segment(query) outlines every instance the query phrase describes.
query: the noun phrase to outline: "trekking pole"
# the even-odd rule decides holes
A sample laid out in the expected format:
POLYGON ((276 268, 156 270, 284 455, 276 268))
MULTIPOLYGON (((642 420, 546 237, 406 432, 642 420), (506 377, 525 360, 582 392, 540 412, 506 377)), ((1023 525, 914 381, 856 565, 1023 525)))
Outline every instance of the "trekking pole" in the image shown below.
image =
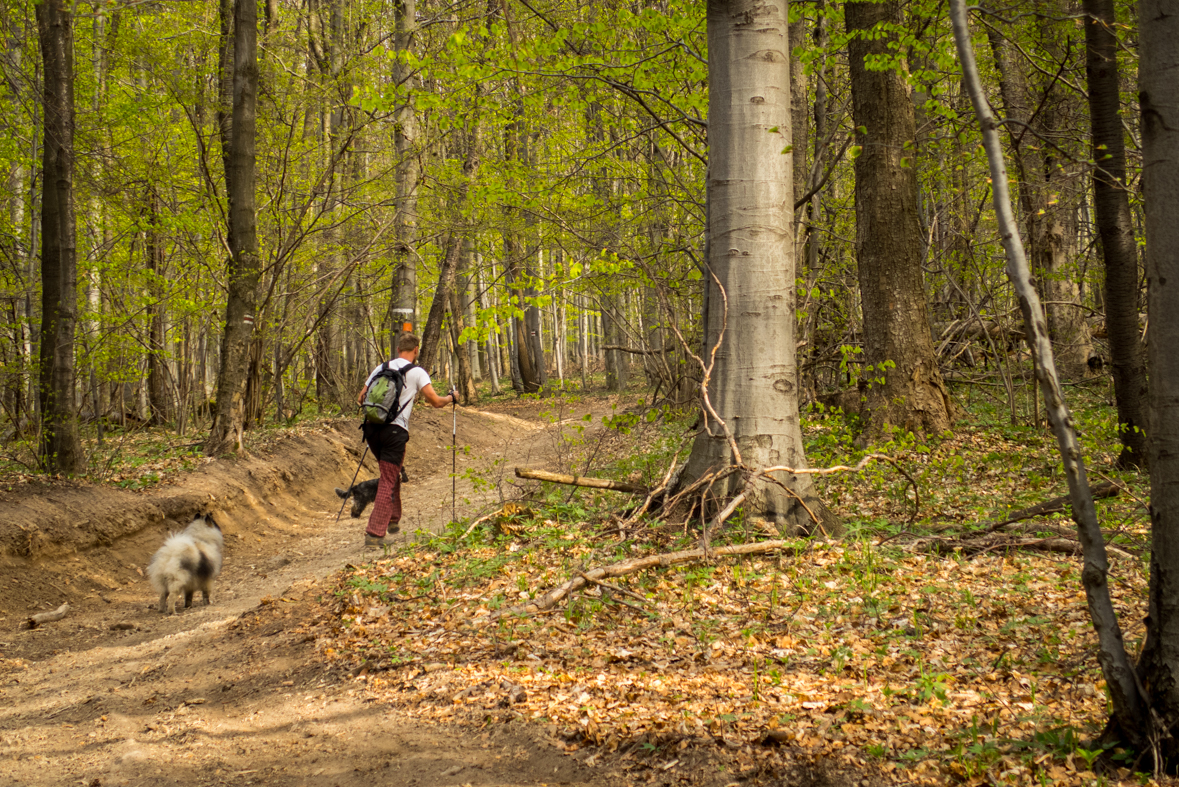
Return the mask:
POLYGON ((369 448, 366 441, 365 448, 353 478, 348 488, 349 495, 346 495, 343 499, 340 510, 338 511, 336 521, 337 525, 342 512, 342 511, 347 502, 349 496, 351 496, 353 488, 364 460, 367 456, 369 448))
POLYGON ((457 418, 456 413, 457 397, 453 396, 455 392, 452 385, 452 523, 457 522, 456 511, 457 483, 457 418))

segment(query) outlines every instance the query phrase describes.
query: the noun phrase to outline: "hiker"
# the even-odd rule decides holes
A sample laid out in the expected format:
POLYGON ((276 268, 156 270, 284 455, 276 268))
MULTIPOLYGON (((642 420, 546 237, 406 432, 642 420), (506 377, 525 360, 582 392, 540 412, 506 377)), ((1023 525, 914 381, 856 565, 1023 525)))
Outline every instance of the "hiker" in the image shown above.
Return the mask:
MULTIPOLYGON (((415 365, 420 352, 420 340, 415 334, 403 333, 397 343, 397 357, 387 362, 390 368, 404 371, 405 384, 400 397, 400 412, 386 424, 365 422, 362 427, 365 440, 379 464, 379 479, 376 497, 365 532, 365 546, 375 548, 384 544, 387 532, 398 532, 402 512, 400 492, 401 480, 401 469, 409 436, 408 425, 414 401, 420 392, 434 408, 442 408, 457 402, 457 392, 453 390, 444 397, 437 396, 426 369, 415 365)), ((387 365, 381 363, 368 377, 356 400, 363 407, 369 387, 387 365)))

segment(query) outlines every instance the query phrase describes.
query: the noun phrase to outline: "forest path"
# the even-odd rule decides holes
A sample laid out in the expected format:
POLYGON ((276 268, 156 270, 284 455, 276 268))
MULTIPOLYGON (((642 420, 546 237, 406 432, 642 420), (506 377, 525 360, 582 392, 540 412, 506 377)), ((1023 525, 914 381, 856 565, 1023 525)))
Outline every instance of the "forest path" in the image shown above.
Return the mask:
MULTIPOLYGON (((227 474, 188 478, 173 495, 206 496, 226 531, 225 569, 214 591, 214 603, 167 617, 154 610, 153 593, 138 571, 160 542, 160 532, 131 533, 104 547, 23 560, 9 555, 0 564, 0 594, 23 588, 21 597, 0 600, 0 785, 338 785, 342 787, 381 784, 434 787, 461 785, 614 784, 601 765, 592 769, 565 755, 543 729, 520 723, 440 726, 423 723, 367 699, 362 680, 330 672, 317 661, 313 639, 300 622, 331 586, 323 580, 347 563, 370 559, 377 553, 361 548, 364 519, 336 518, 339 502, 329 487, 346 485, 360 451, 359 438, 341 430, 322 451, 312 439, 292 450, 272 452, 265 465, 241 463, 227 474), (51 608, 63 597, 74 605, 67 618, 30 631, 16 625, 32 611, 51 608), (230 493, 216 488, 222 477, 258 480, 230 493), (272 483, 283 468, 293 477, 293 486, 272 483)), ((564 426, 586 424, 590 436, 611 404, 600 398, 542 416, 543 402, 524 410, 459 410, 459 445, 471 447, 457 464, 473 467, 488 483, 475 490, 467 477, 459 480, 459 516, 493 507, 500 494, 495 482, 519 465, 558 467, 575 449, 564 426)), ((416 529, 437 532, 451 519, 451 411, 414 411, 401 539, 412 538, 416 529)), ((0 501, 0 523, 9 512, 26 517, 31 502, 10 494, 0 501)), ((360 477, 376 473, 370 457, 360 477)), ((101 496, 101 488, 88 488, 78 495, 101 496)))

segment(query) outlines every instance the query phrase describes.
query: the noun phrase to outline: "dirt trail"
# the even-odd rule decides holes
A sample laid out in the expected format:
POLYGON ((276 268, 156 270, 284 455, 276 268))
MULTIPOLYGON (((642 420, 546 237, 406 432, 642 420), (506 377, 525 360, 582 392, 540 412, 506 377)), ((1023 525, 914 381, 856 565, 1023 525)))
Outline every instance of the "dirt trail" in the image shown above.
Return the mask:
MULTIPOLYGON (((324 425, 277 441, 244 460, 219 460, 154 493, 140 495, 74 484, 26 485, 0 491, 0 785, 16 785, 421 785, 620 784, 608 766, 587 767, 565 754, 543 729, 520 723, 426 725, 368 700, 362 680, 330 672, 315 660, 313 638, 300 628, 301 619, 327 590, 323 579, 345 564, 371 558, 361 547, 364 520, 335 519, 340 500, 330 491, 350 479, 362 447, 354 423, 324 425), (167 617, 157 612, 142 569, 168 530, 178 528, 203 507, 214 512, 226 536, 225 569, 215 589, 214 604, 167 617), (29 631, 22 625, 31 613, 54 608, 65 600, 73 606, 67 618, 29 631)), ((581 414, 608 412, 610 402, 599 400, 540 419, 541 405, 498 406, 495 412, 459 411, 459 472, 476 467, 486 480, 509 476, 514 465, 555 466, 569 447, 551 420, 579 423, 581 414)), ((438 531, 451 517, 451 412, 415 408, 401 538, 412 538, 414 530, 438 531)), ((468 479, 459 480, 459 516, 492 506, 499 496, 497 488, 475 490, 468 479)), ((376 475, 370 457, 360 479, 376 475)))

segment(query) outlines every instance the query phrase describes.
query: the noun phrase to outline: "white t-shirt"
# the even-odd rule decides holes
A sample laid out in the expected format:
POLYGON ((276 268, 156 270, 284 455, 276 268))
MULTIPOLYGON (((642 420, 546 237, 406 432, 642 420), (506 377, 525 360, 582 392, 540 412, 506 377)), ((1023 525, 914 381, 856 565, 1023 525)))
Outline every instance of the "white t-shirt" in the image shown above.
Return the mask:
MULTIPOLYGON (((414 402, 419 392, 431 384, 431 380, 425 369, 419 366, 411 370, 406 375, 405 386, 402 391, 398 406, 403 408, 400 413, 392 422, 408 431, 408 425, 414 402)), ((395 369, 401 369, 411 363, 404 358, 395 358, 389 362, 390 368, 395 369)), ((374 369, 366 379, 365 386, 367 388, 383 368, 383 364, 374 369)))

